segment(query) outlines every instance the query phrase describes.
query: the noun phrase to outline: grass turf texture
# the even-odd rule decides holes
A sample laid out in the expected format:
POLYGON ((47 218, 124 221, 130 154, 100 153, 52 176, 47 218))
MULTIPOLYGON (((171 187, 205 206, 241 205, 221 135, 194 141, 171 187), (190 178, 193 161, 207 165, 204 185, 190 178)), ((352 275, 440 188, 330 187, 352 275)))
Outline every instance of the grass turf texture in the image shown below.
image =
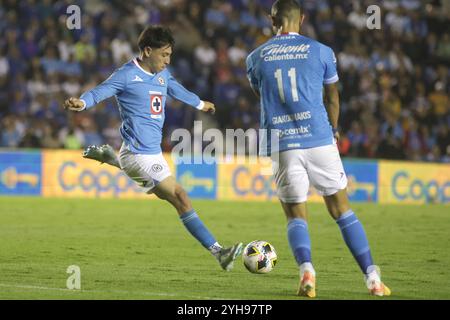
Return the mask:
MULTIPOLYGON (((245 270, 239 257, 232 272, 222 271, 215 259, 190 236, 180 222, 174 210, 166 202, 155 200, 116 200, 19 198, 0 197, 0 299, 303 299, 295 295, 298 282, 298 269, 288 246, 285 220, 278 203, 251 202, 194 201, 194 206, 202 219, 221 244, 228 246, 237 241, 246 243, 257 239, 266 240, 273 244, 278 254, 278 263, 271 273, 263 275, 252 274, 245 270), (71 264, 81 267, 81 290, 66 289, 67 269, 71 264)), ((449 206, 432 205, 412 206, 366 204, 353 204, 352 207, 365 227, 375 261, 382 267, 383 281, 393 290, 393 295, 382 299, 450 299, 450 231, 449 206)), ((310 204, 309 230, 311 235, 313 260, 317 274, 317 299, 380 299, 368 295, 360 271, 343 241, 338 226, 328 215, 323 204, 310 204)))

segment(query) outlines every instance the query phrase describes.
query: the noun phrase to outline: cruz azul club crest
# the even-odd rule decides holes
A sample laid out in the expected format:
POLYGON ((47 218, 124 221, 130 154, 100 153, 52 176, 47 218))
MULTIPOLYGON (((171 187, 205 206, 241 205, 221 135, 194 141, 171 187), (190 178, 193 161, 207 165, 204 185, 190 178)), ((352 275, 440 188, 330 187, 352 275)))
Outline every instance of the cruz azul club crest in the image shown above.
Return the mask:
POLYGON ((150 110, 151 118, 161 118, 162 113, 163 109, 162 95, 161 92, 150 91, 150 110))

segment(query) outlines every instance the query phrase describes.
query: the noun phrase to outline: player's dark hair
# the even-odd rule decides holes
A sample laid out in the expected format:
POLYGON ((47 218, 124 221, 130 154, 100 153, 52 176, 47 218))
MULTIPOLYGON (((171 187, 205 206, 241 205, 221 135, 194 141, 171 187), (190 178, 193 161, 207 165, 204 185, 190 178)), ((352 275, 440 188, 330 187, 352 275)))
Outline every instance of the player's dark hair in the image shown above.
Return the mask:
POLYGON ((272 8, 275 9, 276 14, 272 17, 274 21, 274 24, 278 26, 282 24, 283 19, 291 20, 294 16, 298 14, 300 17, 303 13, 303 9, 301 5, 298 1, 294 0, 278 0, 273 4, 272 8))
POLYGON ((138 46, 141 51, 143 51, 145 47, 149 47, 158 49, 169 45, 172 47, 174 46, 175 42, 170 29, 159 25, 155 25, 153 26, 149 26, 144 29, 141 33, 138 39, 138 46))

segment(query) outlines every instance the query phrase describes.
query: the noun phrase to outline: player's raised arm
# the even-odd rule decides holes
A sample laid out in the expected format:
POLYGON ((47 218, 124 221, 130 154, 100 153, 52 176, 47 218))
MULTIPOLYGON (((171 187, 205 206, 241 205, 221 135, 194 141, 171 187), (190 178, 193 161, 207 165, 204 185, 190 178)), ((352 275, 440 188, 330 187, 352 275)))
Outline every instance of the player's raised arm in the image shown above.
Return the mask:
POLYGON ((168 95, 173 98, 180 101, 192 106, 201 111, 214 114, 215 112, 215 108, 213 103, 207 101, 203 101, 194 93, 188 90, 182 85, 170 74, 168 81, 168 85, 167 90, 168 95))
POLYGON ((124 72, 120 70, 115 71, 111 76, 102 83, 94 88, 82 94, 80 98, 76 98, 72 97, 66 100, 64 104, 64 108, 74 111, 81 111, 85 109, 89 109, 102 101, 113 96, 121 93, 125 89, 127 80, 124 72))

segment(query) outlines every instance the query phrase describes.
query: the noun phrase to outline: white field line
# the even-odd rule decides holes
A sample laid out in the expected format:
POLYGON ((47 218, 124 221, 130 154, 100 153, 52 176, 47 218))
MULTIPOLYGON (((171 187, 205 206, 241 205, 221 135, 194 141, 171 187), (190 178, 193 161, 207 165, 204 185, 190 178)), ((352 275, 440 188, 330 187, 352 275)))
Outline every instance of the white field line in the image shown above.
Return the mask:
POLYGON ((95 290, 87 290, 83 289, 77 290, 78 289, 56 288, 39 286, 16 284, 6 284, 0 283, 0 287, 7 287, 24 289, 37 290, 41 290, 60 291, 74 293, 80 293, 84 292, 91 293, 104 293, 123 294, 134 295, 132 294, 141 295, 151 296, 168 297, 184 297, 192 299, 209 300, 230 300, 230 298, 223 298, 215 297, 217 298, 202 296, 194 296, 182 294, 167 293, 157 292, 143 292, 139 291, 135 292, 118 290, 105 291, 95 290))

